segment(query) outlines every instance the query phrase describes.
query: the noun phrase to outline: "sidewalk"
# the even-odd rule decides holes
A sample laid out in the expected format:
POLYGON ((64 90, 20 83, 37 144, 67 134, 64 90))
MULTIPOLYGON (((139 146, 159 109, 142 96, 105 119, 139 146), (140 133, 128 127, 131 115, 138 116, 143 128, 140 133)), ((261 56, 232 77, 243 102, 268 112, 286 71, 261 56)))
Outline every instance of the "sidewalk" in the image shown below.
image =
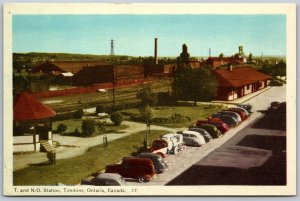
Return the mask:
MULTIPOLYGON (((219 100, 208 102, 196 102, 197 105, 222 105, 226 106, 230 104, 234 105, 243 103, 263 93, 272 88, 269 86, 263 89, 247 95, 237 99, 230 101, 217 101, 219 100)), ((179 103, 188 103, 192 104, 195 102, 193 101, 179 101, 179 103)))
POLYGON ((240 104, 245 102, 261 94, 262 93, 263 93, 268 90, 272 88, 269 86, 265 88, 255 92, 234 100, 230 101, 212 101, 212 103, 230 104, 240 104))
MULTIPOLYGON (((70 158, 83 154, 91 147, 103 144, 103 137, 105 134, 93 137, 87 138, 67 136, 62 136, 59 134, 53 134, 53 139, 62 145, 55 149, 56 153, 56 160, 70 158)), ((35 164, 45 162, 49 161, 47 160, 46 153, 38 152, 32 152, 28 153, 21 153, 13 155, 13 167, 14 171, 20 169, 28 167, 31 164, 35 164)), ((108 138, 108 142, 121 138, 125 137, 133 133, 140 132, 146 129, 145 123, 138 123, 134 122, 124 121, 124 124, 129 126, 128 128, 124 129, 124 133, 115 133, 117 134, 112 133, 106 134, 107 138, 108 138)), ((174 133, 175 130, 171 128, 153 125, 151 125, 151 130, 167 130, 174 133)))

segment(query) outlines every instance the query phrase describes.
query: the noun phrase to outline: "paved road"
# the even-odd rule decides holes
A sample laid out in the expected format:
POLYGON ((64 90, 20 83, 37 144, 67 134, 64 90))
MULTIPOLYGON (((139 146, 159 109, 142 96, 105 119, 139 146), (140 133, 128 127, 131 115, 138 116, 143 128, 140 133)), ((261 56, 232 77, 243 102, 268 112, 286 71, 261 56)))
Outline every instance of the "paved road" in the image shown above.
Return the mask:
MULTIPOLYGON (((244 103, 250 103, 253 107, 253 113, 250 118, 243 122, 238 127, 234 128, 229 131, 223 136, 221 138, 215 139, 211 142, 201 147, 187 147, 187 150, 181 152, 177 155, 170 155, 166 157, 166 160, 169 164, 169 170, 161 174, 155 176, 153 180, 147 183, 128 182, 129 185, 145 186, 150 185, 188 185, 195 184, 195 175, 191 174, 186 175, 185 172, 190 170, 195 164, 199 164, 201 160, 207 157, 216 150, 217 150, 223 146, 229 146, 231 142, 234 145, 246 136, 239 134, 248 134, 254 131, 250 125, 262 117, 262 113, 258 110, 264 110, 268 108, 271 102, 276 101, 280 102, 285 101, 285 93, 286 87, 285 85, 282 87, 273 87, 268 90, 249 100, 244 103)), ((258 161, 252 161, 252 165, 255 165, 257 163, 263 163, 266 158, 271 155, 266 152, 255 152, 258 161)), ((263 129, 259 130, 255 129, 256 134, 261 134, 259 135, 267 134, 265 135, 277 133, 275 131, 267 131, 263 129)), ((241 151, 247 151, 252 153, 258 150, 250 150, 249 148, 241 151)), ((285 132, 280 132, 276 135, 285 135, 285 132)), ((244 155, 241 155, 237 157, 244 157, 244 155)))

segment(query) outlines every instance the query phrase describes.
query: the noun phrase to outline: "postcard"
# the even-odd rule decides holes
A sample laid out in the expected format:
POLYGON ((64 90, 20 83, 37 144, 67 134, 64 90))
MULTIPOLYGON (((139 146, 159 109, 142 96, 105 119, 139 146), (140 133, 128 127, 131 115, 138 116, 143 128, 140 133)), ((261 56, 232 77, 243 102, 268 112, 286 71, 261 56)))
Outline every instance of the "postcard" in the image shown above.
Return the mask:
POLYGON ((6 3, 4 7, 4 137, 4 195, 9 196, 218 196, 226 195, 241 196, 292 196, 296 194, 296 4, 224 4, 185 3, 97 4, 54 4, 6 3))

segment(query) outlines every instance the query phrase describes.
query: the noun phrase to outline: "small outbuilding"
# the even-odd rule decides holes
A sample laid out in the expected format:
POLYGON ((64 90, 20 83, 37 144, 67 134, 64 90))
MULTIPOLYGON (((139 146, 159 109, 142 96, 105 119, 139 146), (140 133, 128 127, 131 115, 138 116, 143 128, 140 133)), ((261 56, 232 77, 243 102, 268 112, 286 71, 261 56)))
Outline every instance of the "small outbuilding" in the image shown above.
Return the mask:
POLYGON ((23 92, 15 97, 13 109, 13 114, 14 124, 17 126, 24 122, 32 127, 33 131, 30 135, 26 134, 19 136, 14 136, 14 151, 36 151, 40 149, 40 144, 44 142, 44 146, 52 146, 52 129, 50 117, 56 116, 56 112, 47 106, 43 104, 31 95, 25 92, 23 92), (29 136, 32 135, 32 138, 29 136))

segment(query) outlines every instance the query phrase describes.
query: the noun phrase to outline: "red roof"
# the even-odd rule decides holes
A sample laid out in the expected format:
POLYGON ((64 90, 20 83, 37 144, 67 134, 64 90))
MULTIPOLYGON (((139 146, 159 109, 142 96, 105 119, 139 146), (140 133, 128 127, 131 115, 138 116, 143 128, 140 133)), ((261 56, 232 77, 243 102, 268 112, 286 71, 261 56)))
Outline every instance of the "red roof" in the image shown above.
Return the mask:
POLYGON ((20 94, 15 98, 13 110, 14 114, 14 120, 35 120, 54 116, 56 115, 55 111, 48 107, 43 104, 31 95, 25 92, 24 92, 20 94))
POLYGON ((219 69, 214 71, 215 74, 219 84, 219 86, 224 87, 239 87, 258 82, 259 81, 264 81, 270 79, 271 79, 271 77, 258 71, 253 68, 249 66, 244 66, 242 67, 237 67, 232 69, 232 72, 228 69, 219 69))

